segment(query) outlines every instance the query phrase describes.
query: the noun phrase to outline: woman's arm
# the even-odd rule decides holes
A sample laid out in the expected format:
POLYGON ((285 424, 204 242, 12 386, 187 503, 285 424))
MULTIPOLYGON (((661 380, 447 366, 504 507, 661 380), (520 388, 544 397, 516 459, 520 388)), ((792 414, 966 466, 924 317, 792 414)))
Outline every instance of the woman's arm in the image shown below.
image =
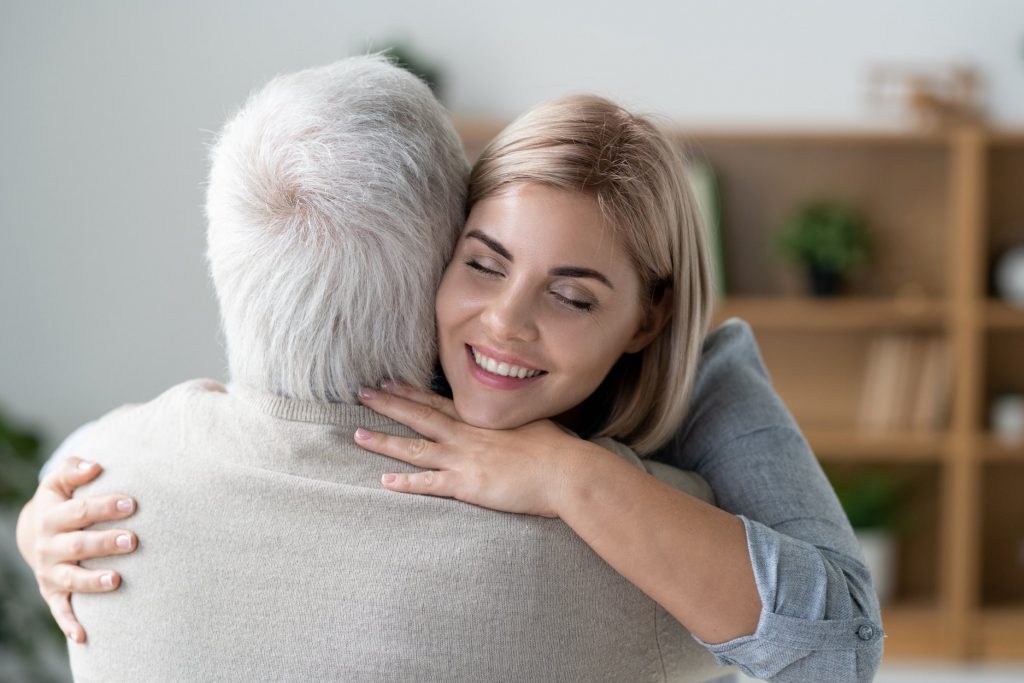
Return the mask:
POLYGON ((747 549, 743 524, 738 518, 662 482, 618 456, 597 445, 569 435, 548 420, 507 431, 480 430, 458 421, 448 400, 401 387, 388 392, 361 392, 361 399, 369 407, 408 426, 432 440, 412 440, 359 430, 356 442, 367 449, 430 469, 421 473, 385 475, 384 484, 396 491, 451 497, 493 509, 562 518, 608 564, 661 605, 696 636, 715 643, 754 633, 761 607, 747 549))
POLYGON ((764 608, 753 636, 706 646, 721 663, 736 664, 753 677, 782 681, 828 680, 843 681, 872 681, 881 659, 884 639, 877 598, 857 540, 829 482, 792 417, 773 388, 748 324, 733 319, 711 334, 704 347, 692 408, 675 441, 656 458, 702 475, 715 492, 717 506, 743 520, 757 588, 764 608))
POLYGON ((35 574, 41 594, 60 628, 72 642, 83 643, 87 639, 85 630, 75 617, 70 602, 71 593, 78 592, 94 593, 115 590, 120 584, 120 576, 115 572, 104 570, 88 570, 77 565, 80 560, 132 552, 137 544, 134 534, 125 530, 89 531, 85 528, 97 522, 123 519, 134 513, 136 503, 129 496, 111 495, 71 499, 76 488, 96 478, 101 472, 101 466, 68 456, 53 467, 43 478, 36 492, 23 508, 18 518, 16 535, 19 552, 35 574))
POLYGON ((754 633, 762 609, 749 559, 743 523, 736 517, 660 481, 590 442, 581 442, 564 459, 567 469, 557 505, 558 516, 613 568, 668 611, 693 634, 704 641, 718 643, 754 633))

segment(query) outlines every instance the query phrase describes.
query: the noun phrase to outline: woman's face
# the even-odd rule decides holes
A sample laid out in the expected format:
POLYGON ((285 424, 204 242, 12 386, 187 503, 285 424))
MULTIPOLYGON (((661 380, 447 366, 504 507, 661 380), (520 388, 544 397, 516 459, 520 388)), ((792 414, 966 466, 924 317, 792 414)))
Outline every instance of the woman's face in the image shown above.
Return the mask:
POLYGON ((557 417, 580 403, 596 389, 622 353, 640 350, 654 335, 643 329, 645 316, 640 305, 640 281, 629 259, 603 221, 595 198, 536 184, 518 184, 499 195, 483 199, 474 206, 438 290, 436 306, 441 362, 460 416, 471 425, 492 428, 513 428, 541 418, 557 417))

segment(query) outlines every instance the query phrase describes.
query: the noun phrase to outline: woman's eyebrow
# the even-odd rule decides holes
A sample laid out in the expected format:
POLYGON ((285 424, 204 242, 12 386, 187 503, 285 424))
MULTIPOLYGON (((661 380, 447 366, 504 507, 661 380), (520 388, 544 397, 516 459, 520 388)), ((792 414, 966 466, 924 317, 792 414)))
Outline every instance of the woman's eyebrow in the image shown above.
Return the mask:
POLYGON ((609 288, 614 290, 614 286, 608 278, 598 271, 588 268, 569 266, 559 266, 561 267, 552 268, 549 272, 553 275, 580 278, 589 278, 594 279, 604 284, 609 288))
POLYGON ((472 230, 465 234, 466 238, 473 238, 478 239, 494 251, 512 263, 514 260, 510 252, 500 243, 492 238, 477 230, 472 230))
MULTIPOLYGON (((614 286, 608 278, 600 272, 589 268, 574 266, 559 266, 548 271, 553 275, 568 277, 596 279, 614 291, 614 286)), ((478 230, 473 230, 466 233, 465 237, 477 239, 510 262, 514 262, 512 255, 501 243, 478 230)))

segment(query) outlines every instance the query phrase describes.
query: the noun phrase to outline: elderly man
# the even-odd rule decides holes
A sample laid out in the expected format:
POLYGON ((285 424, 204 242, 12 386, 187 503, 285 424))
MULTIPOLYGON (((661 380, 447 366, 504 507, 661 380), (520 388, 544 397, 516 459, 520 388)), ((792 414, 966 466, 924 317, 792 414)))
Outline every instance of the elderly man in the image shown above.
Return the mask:
MULTIPOLYGON (((357 425, 408 436, 408 430, 356 404, 356 389, 388 378, 424 386, 434 365, 433 293, 463 219, 466 163, 444 110, 417 79, 377 58, 358 58, 278 78, 256 93, 226 126, 214 150, 207 204, 210 267, 220 306, 232 382, 230 391, 210 381, 185 382, 144 405, 124 407, 104 417, 74 443, 77 456, 104 464, 105 474, 81 494, 129 491, 141 502, 131 525, 143 541, 135 553, 98 563, 127 577, 121 589, 110 595, 75 595, 75 612, 91 633, 87 645, 70 649, 76 681, 234 680, 549 681, 703 680, 725 671, 665 611, 613 571, 559 520, 499 513, 447 499, 397 495, 380 487, 382 473, 414 469, 355 447, 351 437, 357 425)), ((679 475, 677 484, 707 495, 706 485, 679 475)))

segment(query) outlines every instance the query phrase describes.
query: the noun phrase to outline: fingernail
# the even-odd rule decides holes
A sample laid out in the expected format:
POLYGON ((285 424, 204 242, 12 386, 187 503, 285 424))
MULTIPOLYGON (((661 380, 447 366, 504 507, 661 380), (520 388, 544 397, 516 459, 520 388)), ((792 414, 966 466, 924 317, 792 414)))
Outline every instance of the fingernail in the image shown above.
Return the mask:
POLYGON ((387 379, 381 382, 380 387, 386 391, 393 391, 397 387, 397 383, 391 379, 387 379))
POLYGON ((86 470, 90 469, 93 465, 93 463, 91 462, 84 461, 80 461, 78 465, 78 469, 82 470, 86 470))
POLYGON ((113 573, 106 573, 101 576, 100 581, 102 586, 108 588, 113 588, 113 573))
POLYGON ((397 475, 392 473, 386 473, 388 474, 383 474, 381 479, 383 483, 387 484, 388 483, 393 483, 397 477, 397 475))
POLYGON ((354 433, 354 437, 358 440, 368 440, 371 435, 368 431, 362 428, 358 428, 354 433))
POLYGON ((116 537, 115 542, 118 548, 125 549, 130 549, 132 544, 131 537, 127 535, 120 535, 116 537))
POLYGON ((361 387, 358 392, 359 398, 369 400, 375 398, 377 394, 376 390, 366 387, 361 387))
POLYGON ((130 512, 133 508, 133 501, 130 499, 119 499, 116 504, 117 509, 122 512, 130 512))

